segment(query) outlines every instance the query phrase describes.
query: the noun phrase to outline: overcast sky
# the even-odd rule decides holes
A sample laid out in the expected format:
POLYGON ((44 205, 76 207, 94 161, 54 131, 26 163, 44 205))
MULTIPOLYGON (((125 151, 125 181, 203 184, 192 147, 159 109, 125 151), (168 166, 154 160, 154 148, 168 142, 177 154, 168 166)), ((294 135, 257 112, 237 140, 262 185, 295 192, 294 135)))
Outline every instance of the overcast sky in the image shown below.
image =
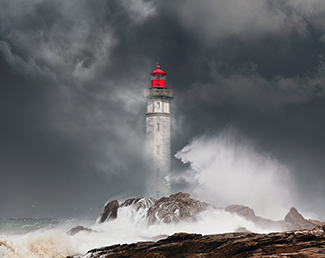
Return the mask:
MULTIPOLYGON (((167 74, 167 87, 173 89, 175 98, 172 104, 172 155, 182 149, 194 138, 207 134, 215 134, 230 127, 254 144, 257 151, 268 154, 292 173, 301 207, 315 213, 319 219, 325 220, 325 136, 325 98, 325 6, 323 0, 221 0, 189 1, 173 0, 168 1, 122 0, 92 1, 81 0, 59 1, 30 0, 0 0, 0 217, 69 217, 100 213, 105 202, 110 199, 144 195, 146 173, 142 154, 145 135, 145 103, 142 96, 145 89, 150 87, 150 75, 159 56, 161 67, 167 74)), ((184 173, 181 162, 173 158, 173 173, 184 173)), ((172 185, 173 191, 188 189, 181 181, 172 185)))

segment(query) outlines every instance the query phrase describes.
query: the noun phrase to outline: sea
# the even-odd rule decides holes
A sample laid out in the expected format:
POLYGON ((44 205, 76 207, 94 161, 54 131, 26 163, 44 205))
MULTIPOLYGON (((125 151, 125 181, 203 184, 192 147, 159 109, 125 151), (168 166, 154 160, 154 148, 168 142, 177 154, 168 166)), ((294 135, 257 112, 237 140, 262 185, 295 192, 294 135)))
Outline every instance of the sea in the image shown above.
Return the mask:
POLYGON ((149 225, 146 219, 147 208, 136 210, 131 206, 120 208, 116 219, 104 223, 100 223, 93 221, 77 219, 51 218, 4 218, 0 219, 0 258, 65 258, 73 255, 79 258, 87 258, 86 252, 95 248, 117 244, 132 243, 140 241, 156 241, 178 232, 209 234, 232 232, 236 231, 236 229, 244 227, 248 230, 255 232, 265 233, 266 231, 256 227, 253 223, 246 220, 234 214, 231 214, 222 210, 208 210, 201 213, 197 216, 197 221, 191 222, 181 222, 177 224, 166 224, 158 221, 155 225, 149 225), (73 236, 66 233, 71 229, 79 225, 91 229, 91 232, 87 231, 81 231, 73 236))

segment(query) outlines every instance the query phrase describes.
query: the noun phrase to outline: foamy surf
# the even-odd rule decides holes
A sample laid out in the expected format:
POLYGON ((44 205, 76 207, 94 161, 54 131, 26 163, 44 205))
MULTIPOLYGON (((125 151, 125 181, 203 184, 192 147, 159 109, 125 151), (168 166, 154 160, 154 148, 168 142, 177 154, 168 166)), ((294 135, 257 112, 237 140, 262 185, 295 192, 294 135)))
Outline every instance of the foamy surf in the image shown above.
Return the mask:
POLYGON ((24 257, 29 258, 42 258, 46 257, 51 258, 64 258, 71 254, 75 252, 72 245, 71 240, 66 234, 57 230, 50 230, 43 233, 31 233, 26 235, 20 236, 8 236, 10 237, 1 236, 0 245, 0 257, 9 258, 20 258, 24 257))
POLYGON ((207 234, 212 234, 229 232, 233 232, 242 227, 254 232, 266 232, 255 226, 253 222, 248 221, 239 216, 230 213, 223 210, 209 209, 197 215, 198 220, 194 222, 180 222, 176 224, 167 224, 159 222, 152 225, 148 225, 145 215, 147 208, 137 211, 131 206, 119 208, 117 219, 103 223, 96 223, 89 227, 93 231, 89 232, 83 231, 71 236, 66 234, 71 223, 65 225, 61 224, 53 229, 40 229, 26 234, 18 235, 6 235, 2 234, 0 237, 0 257, 9 258, 19 258, 23 257, 30 258, 62 258, 71 255, 83 255, 90 249, 117 244, 130 243, 141 241, 155 241, 177 232, 181 232, 207 234))

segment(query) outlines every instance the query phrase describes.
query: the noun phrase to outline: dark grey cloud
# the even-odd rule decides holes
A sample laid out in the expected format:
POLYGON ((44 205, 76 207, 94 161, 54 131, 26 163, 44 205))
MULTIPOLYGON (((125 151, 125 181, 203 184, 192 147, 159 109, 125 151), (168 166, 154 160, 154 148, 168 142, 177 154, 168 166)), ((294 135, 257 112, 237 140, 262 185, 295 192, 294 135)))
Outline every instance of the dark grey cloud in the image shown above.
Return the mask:
MULTIPOLYGON (((173 153, 184 147, 190 139, 207 131, 218 131, 231 124, 267 152, 272 152, 275 157, 294 172, 306 205, 320 217, 325 215, 322 199, 313 197, 325 195, 323 170, 324 126, 322 115, 324 108, 324 41, 325 29, 324 8, 321 0, 303 1, 203 1, 125 1, 33 1, 3 0, 0 4, 0 27, 1 125, 1 155, 0 216, 75 216, 90 213, 90 207, 97 215, 108 198, 145 194, 145 172, 143 146, 145 134, 145 103, 142 97, 143 90, 149 87, 150 74, 158 57, 168 76, 168 87, 174 89, 172 148, 173 153)), ((179 162, 174 161, 175 174, 183 169, 179 162)), ((175 191, 183 188, 181 183, 173 186, 175 191)))

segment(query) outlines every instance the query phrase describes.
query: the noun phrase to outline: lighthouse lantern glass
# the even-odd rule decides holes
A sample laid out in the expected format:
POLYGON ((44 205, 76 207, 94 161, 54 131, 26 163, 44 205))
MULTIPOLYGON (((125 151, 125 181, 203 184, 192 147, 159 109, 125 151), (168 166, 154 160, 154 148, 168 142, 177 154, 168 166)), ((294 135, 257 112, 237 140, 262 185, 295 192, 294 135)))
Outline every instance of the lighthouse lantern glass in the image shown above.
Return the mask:
POLYGON ((151 73, 151 87, 158 88, 165 88, 166 86, 166 73, 162 70, 161 70, 159 65, 157 65, 157 69, 151 73))

